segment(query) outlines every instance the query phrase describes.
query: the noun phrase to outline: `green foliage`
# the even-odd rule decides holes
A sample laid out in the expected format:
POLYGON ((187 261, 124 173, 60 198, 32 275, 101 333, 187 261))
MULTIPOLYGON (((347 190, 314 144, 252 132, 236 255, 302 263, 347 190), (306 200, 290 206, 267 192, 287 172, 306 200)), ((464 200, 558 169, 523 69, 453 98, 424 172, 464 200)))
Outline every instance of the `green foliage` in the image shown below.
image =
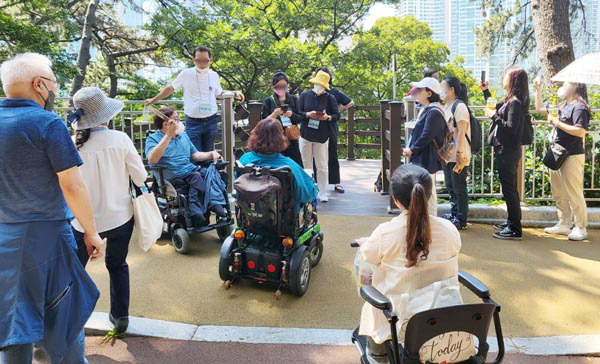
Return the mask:
POLYGON ((358 21, 363 18, 372 4, 372 0, 335 1, 308 0, 304 1, 274 0, 267 3, 260 1, 238 1, 219 0, 211 2, 210 7, 197 6, 193 8, 179 6, 164 8, 153 19, 148 28, 152 34, 165 40, 166 47, 181 59, 190 62, 192 57, 193 48, 198 45, 205 45, 212 49, 214 58, 213 69, 223 78, 226 88, 242 90, 249 99, 260 99, 268 94, 271 76, 277 70, 284 70, 290 78, 292 92, 299 92, 317 67, 328 64, 333 56, 339 53, 336 41, 356 31, 358 21))
POLYGON ((352 96, 358 105, 377 105, 380 99, 392 99, 393 81, 393 71, 391 64, 393 55, 397 53, 397 63, 396 74, 398 91, 397 98, 401 99, 410 88, 409 82, 418 80, 422 78, 423 70, 428 67, 439 69, 448 61, 449 49, 442 43, 433 41, 431 37, 432 32, 427 24, 419 21, 410 15, 403 18, 393 17, 379 18, 370 30, 357 33, 354 37, 352 50, 335 58, 335 84, 352 96))

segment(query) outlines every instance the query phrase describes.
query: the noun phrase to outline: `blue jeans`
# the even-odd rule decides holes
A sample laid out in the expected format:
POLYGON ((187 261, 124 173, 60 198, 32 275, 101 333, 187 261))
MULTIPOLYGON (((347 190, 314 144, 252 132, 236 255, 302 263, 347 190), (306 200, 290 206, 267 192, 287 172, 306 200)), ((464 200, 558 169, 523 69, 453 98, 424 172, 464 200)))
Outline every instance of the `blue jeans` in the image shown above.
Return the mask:
MULTIPOLYGON (((0 364, 32 364, 33 348, 33 344, 21 344, 19 345, 9 346, 0 351, 0 364)), ((63 359, 59 362, 54 362, 51 364, 87 364, 88 362, 85 357, 85 337, 83 329, 77 339, 71 346, 71 348, 63 359)))
POLYGON ((456 164, 455 162, 449 162, 444 167, 445 183, 449 194, 451 205, 451 214, 456 217, 461 223, 466 223, 468 214, 469 202, 467 187, 467 173, 468 167, 466 167, 458 174, 453 171, 456 164))
POLYGON ((190 139, 198 151, 207 152, 214 150, 214 145, 218 129, 219 116, 216 114, 206 118, 193 118, 186 115, 185 119, 186 131, 190 139))

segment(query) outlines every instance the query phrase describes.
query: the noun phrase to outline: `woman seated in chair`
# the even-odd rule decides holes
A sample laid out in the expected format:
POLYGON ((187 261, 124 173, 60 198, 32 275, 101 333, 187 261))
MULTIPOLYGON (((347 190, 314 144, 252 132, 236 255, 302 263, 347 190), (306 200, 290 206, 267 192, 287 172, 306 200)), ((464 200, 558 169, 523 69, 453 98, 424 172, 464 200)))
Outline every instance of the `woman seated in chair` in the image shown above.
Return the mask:
POLYGON ((296 212, 300 211, 302 205, 306 203, 311 202, 316 198, 317 193, 317 189, 312 178, 295 162, 290 158, 284 156, 280 153, 288 148, 289 142, 284 133, 280 121, 272 118, 268 118, 260 121, 252 131, 251 135, 248 141, 248 147, 251 151, 245 154, 240 158, 240 162, 244 165, 253 164, 257 166, 267 166, 275 168, 286 166, 290 167, 295 179, 296 212))
MULTIPOLYGON (((402 294, 409 293, 431 285, 436 282, 441 282, 442 289, 449 288, 458 292, 458 258, 461 242, 459 233, 451 221, 428 214, 428 201, 432 192, 432 180, 427 170, 416 165, 410 164, 397 168, 391 179, 391 190, 395 203, 401 210, 401 214, 390 221, 379 225, 373 232, 370 237, 357 240, 360 246, 362 261, 373 265, 372 286, 389 298, 394 305, 394 312, 400 310, 399 299, 402 294)), ((390 326, 381 310, 365 303, 362 310, 359 334, 369 337, 367 350, 371 363, 388 363, 385 341, 391 339, 390 326)), ((401 321, 398 327, 404 326, 406 317, 399 317, 401 321)), ((460 302, 460 294, 456 293, 458 300, 460 302)))

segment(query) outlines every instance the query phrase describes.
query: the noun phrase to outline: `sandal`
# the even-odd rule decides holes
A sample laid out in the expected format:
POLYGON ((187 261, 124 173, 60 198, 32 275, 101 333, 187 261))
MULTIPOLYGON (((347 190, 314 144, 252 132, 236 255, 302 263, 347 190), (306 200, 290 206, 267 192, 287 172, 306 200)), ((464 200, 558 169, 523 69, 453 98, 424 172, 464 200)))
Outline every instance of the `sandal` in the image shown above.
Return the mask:
POLYGON ((341 193, 345 193, 345 190, 343 186, 341 185, 336 185, 334 189, 336 192, 341 193))

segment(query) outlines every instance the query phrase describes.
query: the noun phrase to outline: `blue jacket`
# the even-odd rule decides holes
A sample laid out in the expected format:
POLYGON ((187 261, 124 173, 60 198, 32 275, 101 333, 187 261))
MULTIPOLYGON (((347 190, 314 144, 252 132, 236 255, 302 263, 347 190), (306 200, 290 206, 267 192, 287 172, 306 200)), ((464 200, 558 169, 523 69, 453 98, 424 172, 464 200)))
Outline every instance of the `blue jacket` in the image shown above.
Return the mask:
POLYGON ((253 151, 245 154, 240 158, 240 162, 245 165, 249 164, 253 164, 257 166, 269 166, 275 168, 286 166, 290 167, 295 178, 295 183, 296 211, 300 211, 302 205, 314 200, 317 194, 317 188, 312 178, 295 162, 290 158, 286 157, 279 153, 268 154, 257 153, 253 151))
POLYGON ((412 132, 409 145, 409 149, 413 152, 409 162, 418 165, 428 170, 430 174, 436 173, 437 171, 442 170, 443 166, 438 156, 432 140, 435 140, 440 148, 442 147, 447 126, 440 106, 438 104, 428 106, 421 114, 412 132), (439 108, 440 112, 433 108, 439 108))

